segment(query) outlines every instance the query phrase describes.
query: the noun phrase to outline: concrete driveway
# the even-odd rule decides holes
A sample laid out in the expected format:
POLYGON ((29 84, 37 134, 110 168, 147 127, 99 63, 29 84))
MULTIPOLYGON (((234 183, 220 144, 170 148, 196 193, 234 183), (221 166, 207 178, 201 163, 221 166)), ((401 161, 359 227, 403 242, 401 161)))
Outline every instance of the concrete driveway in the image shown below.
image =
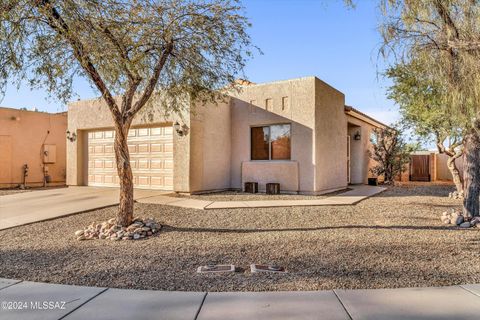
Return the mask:
MULTIPOLYGON (((81 212, 101 208, 118 204, 119 200, 119 188, 79 187, 69 187, 67 188, 62 188, 13 194, 12 195, 0 196, 0 230, 26 224, 50 219, 81 212)), ((143 190, 137 189, 134 193, 134 200, 165 194, 169 192, 150 190, 143 190)))

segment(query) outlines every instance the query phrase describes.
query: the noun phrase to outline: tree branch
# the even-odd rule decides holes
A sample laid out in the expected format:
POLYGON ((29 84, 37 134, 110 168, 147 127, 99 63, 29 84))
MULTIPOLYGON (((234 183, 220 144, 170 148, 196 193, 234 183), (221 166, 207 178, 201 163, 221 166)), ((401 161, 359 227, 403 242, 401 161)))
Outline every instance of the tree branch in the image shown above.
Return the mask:
POLYGON ((90 58, 86 52, 82 43, 71 34, 69 27, 65 21, 60 15, 57 9, 53 6, 49 0, 36 0, 37 7, 41 10, 44 9, 49 26, 65 37, 72 47, 75 56, 78 60, 85 71, 101 93, 107 103, 107 104, 115 119, 121 122, 121 114, 115 101, 100 75, 98 73, 90 58))
POLYGON ((155 67, 152 75, 148 82, 147 86, 144 91, 144 92, 137 102, 134 105, 124 116, 128 118, 133 117, 146 103, 153 93, 154 90, 160 76, 162 70, 164 66, 167 61, 168 57, 173 51, 174 47, 173 42, 168 42, 159 59, 155 67))

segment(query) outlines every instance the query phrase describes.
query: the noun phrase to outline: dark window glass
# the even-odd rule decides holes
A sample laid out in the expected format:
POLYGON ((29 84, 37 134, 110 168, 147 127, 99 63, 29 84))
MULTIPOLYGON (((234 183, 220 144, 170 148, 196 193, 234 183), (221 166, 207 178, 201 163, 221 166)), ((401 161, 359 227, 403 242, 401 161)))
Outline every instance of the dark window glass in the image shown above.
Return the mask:
POLYGON ((269 127, 251 127, 251 156, 252 160, 269 160, 269 127))
POLYGON ((270 126, 271 155, 271 160, 290 160, 291 154, 290 124, 286 124, 284 125, 274 125, 270 126))

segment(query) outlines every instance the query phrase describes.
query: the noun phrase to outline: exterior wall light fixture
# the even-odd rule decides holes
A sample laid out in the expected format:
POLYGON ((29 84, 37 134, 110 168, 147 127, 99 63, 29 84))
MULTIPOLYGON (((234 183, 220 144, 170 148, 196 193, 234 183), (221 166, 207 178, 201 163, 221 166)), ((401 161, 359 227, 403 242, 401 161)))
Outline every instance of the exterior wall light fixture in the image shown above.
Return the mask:
POLYGON ((181 125, 177 120, 173 126, 175 130, 179 136, 183 136, 188 134, 188 130, 189 128, 185 124, 181 125))
POLYGON ((359 131, 357 131, 354 136, 354 140, 361 140, 361 135, 359 131))
POLYGON ((77 136, 76 133, 71 133, 68 129, 66 132, 66 136, 67 140, 70 140, 68 141, 72 142, 76 141, 77 136))

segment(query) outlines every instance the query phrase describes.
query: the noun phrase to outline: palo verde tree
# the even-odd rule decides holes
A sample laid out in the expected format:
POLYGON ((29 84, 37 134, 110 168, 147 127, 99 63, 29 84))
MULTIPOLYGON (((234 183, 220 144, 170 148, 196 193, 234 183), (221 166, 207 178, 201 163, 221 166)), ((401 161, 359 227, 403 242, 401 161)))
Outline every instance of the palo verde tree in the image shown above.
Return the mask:
POLYGON ((478 216, 480 212, 480 96, 480 73, 477 72, 480 66, 480 2, 469 0, 382 0, 385 18, 381 26, 381 30, 384 40, 383 53, 394 53, 387 56, 403 63, 415 60, 445 88, 447 94, 442 95, 443 104, 448 107, 449 114, 459 122, 462 129, 465 134, 463 142, 464 162, 464 196, 463 211, 466 216, 478 216))
POLYGON ((375 176, 383 176, 385 184, 390 184, 394 182, 395 177, 402 173, 405 169, 406 165, 409 161, 410 154, 415 150, 415 146, 406 143, 402 136, 399 126, 395 128, 379 128, 374 130, 375 139, 372 139, 372 150, 368 151, 370 158, 376 163, 370 170, 375 176))
POLYGON ((233 82, 242 72, 246 60, 250 55, 251 41, 246 31, 249 26, 248 20, 241 14, 242 8, 238 0, 100 0, 2 0, 0 5, 0 89, 4 92, 9 78, 17 82, 26 81, 33 87, 45 89, 63 101, 67 101, 73 93, 73 80, 78 76, 86 77, 97 90, 108 107, 112 116, 115 132, 114 146, 117 171, 120 178, 120 202, 116 222, 123 226, 129 225, 133 217, 133 189, 132 172, 127 142, 128 131, 135 116, 143 108, 151 102, 154 95, 169 112, 177 112, 186 108, 186 101, 215 101, 222 97, 218 90, 233 82))
POLYGON ((463 191, 463 186, 461 176, 456 164, 455 160, 461 157, 463 153, 463 138, 464 134, 461 122, 456 121, 455 115, 451 113, 449 107, 444 104, 445 99, 442 97, 448 93, 447 89, 440 84, 433 75, 429 74, 428 70, 424 70, 423 66, 413 59, 408 63, 398 63, 394 66, 390 67, 386 72, 386 76, 394 81, 388 90, 388 97, 396 102, 399 107, 404 125, 410 128, 424 141, 434 141, 440 153, 448 156, 447 166, 452 175, 457 191, 460 195, 463 191))

